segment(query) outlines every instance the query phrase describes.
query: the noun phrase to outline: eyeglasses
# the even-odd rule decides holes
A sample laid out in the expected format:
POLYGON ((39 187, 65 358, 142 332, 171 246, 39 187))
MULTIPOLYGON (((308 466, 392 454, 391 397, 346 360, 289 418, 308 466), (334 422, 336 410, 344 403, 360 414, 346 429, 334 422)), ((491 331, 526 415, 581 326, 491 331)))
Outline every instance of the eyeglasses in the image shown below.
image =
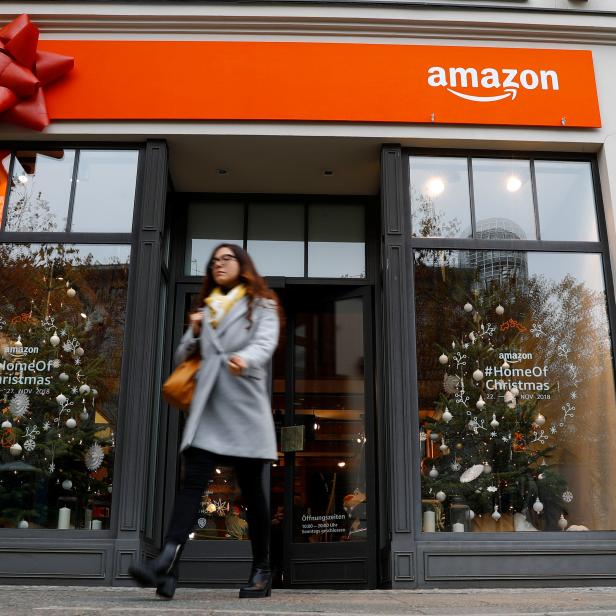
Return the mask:
POLYGON ((215 257, 211 259, 210 263, 210 267, 213 267, 219 264, 224 265, 228 263, 233 260, 237 260, 237 258, 233 255, 229 254, 225 254, 220 257, 215 257))

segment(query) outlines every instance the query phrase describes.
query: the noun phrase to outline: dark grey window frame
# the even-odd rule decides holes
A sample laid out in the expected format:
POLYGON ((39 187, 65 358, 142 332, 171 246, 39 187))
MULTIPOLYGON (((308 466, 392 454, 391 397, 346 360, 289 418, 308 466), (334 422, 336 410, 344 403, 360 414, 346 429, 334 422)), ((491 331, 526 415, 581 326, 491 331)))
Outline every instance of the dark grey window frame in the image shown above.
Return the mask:
MULTIPOLYGON (((601 254, 602 260, 613 360, 616 352, 616 302, 612 277, 606 223, 600 189, 598 167, 596 157, 587 155, 567 154, 563 155, 546 152, 523 152, 425 149, 405 149, 402 154, 402 179, 406 232, 406 255, 408 267, 409 301, 409 326, 411 362, 412 368, 409 376, 413 392, 417 391, 418 382, 415 340, 416 340, 414 278, 414 250, 418 248, 468 250, 489 250, 586 253, 601 254), (473 225, 473 238, 412 238, 410 226, 411 220, 409 160, 412 155, 446 157, 467 157, 471 173, 471 159, 478 158, 530 160, 533 183, 533 197, 537 229, 539 224, 534 168, 534 160, 586 162, 590 163, 592 175, 599 238, 597 242, 568 241, 479 239, 475 237, 474 198, 471 185, 470 200, 473 225)), ((524 542, 530 541, 525 533, 507 532, 491 533, 467 533, 460 537, 455 537, 455 541, 488 541, 492 540, 524 542)), ((413 508, 416 520, 421 520, 421 505, 420 454, 418 446, 413 446, 412 476, 413 490, 413 508)), ((412 422, 412 439, 417 444, 419 440, 418 399, 414 392, 411 402, 412 422)), ((574 541, 571 533, 541 532, 540 541, 574 541)), ((587 531, 588 539, 614 538, 614 531, 587 531)), ((430 542, 452 541, 451 533, 430 533, 430 542)), ((416 540, 429 540, 417 525, 414 530, 416 540)))

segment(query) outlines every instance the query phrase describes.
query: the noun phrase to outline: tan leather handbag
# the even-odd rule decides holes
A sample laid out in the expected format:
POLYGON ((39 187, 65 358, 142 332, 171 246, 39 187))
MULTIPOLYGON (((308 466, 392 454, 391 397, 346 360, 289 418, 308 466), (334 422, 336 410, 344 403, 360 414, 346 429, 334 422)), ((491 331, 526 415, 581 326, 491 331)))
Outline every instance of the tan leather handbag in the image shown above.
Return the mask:
POLYGON ((173 371, 164 383, 162 390, 164 399, 173 407, 187 412, 191 403, 196 384, 196 376, 200 366, 201 360, 201 356, 197 354, 179 364, 173 371))

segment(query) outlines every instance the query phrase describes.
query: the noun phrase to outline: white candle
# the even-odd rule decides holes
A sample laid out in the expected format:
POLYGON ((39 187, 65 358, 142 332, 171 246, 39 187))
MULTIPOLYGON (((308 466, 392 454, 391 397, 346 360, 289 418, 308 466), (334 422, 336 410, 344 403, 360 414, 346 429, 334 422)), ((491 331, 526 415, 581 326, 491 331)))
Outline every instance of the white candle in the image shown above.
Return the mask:
POLYGON ((435 532, 435 523, 436 519, 435 512, 431 510, 423 511, 423 532, 435 532))
POLYGON ((67 507, 63 507, 59 509, 58 522, 58 529, 69 529, 70 525, 70 521, 71 509, 67 507))
POLYGON ((459 522, 453 524, 453 532, 464 532, 464 524, 459 522))
POLYGON ((101 520, 95 520, 97 519, 93 520, 92 521, 91 526, 92 530, 99 530, 102 528, 102 524, 101 520))

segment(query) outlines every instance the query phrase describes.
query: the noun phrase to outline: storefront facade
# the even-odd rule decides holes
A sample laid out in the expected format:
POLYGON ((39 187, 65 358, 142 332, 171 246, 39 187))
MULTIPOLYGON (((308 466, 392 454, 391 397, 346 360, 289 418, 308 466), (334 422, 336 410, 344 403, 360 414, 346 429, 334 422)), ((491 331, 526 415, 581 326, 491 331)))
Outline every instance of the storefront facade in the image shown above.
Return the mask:
MULTIPOLYGON (((180 470, 177 448, 184 418, 160 399, 160 384, 172 366, 172 353, 200 289, 201 274, 213 247, 223 240, 243 244, 281 298, 287 322, 269 373, 280 458, 271 470, 272 552, 280 586, 353 588, 612 583, 616 569, 616 501, 611 482, 615 401, 613 339, 615 328, 613 187, 616 181, 612 69, 616 12, 600 0, 547 2, 453 2, 337 3, 152 4, 110 3, 3 5, 2 25, 26 10, 41 32, 38 49, 74 57, 74 69, 43 90, 51 123, 42 133, 7 121, 1 125, 3 185, 0 280, 1 406, 0 548, 4 583, 132 584, 126 571, 132 560, 159 549, 180 470)), ((230 469, 220 468, 203 497, 202 511, 184 556, 180 579, 188 585, 225 586, 241 584, 251 564, 243 505, 230 469)))

